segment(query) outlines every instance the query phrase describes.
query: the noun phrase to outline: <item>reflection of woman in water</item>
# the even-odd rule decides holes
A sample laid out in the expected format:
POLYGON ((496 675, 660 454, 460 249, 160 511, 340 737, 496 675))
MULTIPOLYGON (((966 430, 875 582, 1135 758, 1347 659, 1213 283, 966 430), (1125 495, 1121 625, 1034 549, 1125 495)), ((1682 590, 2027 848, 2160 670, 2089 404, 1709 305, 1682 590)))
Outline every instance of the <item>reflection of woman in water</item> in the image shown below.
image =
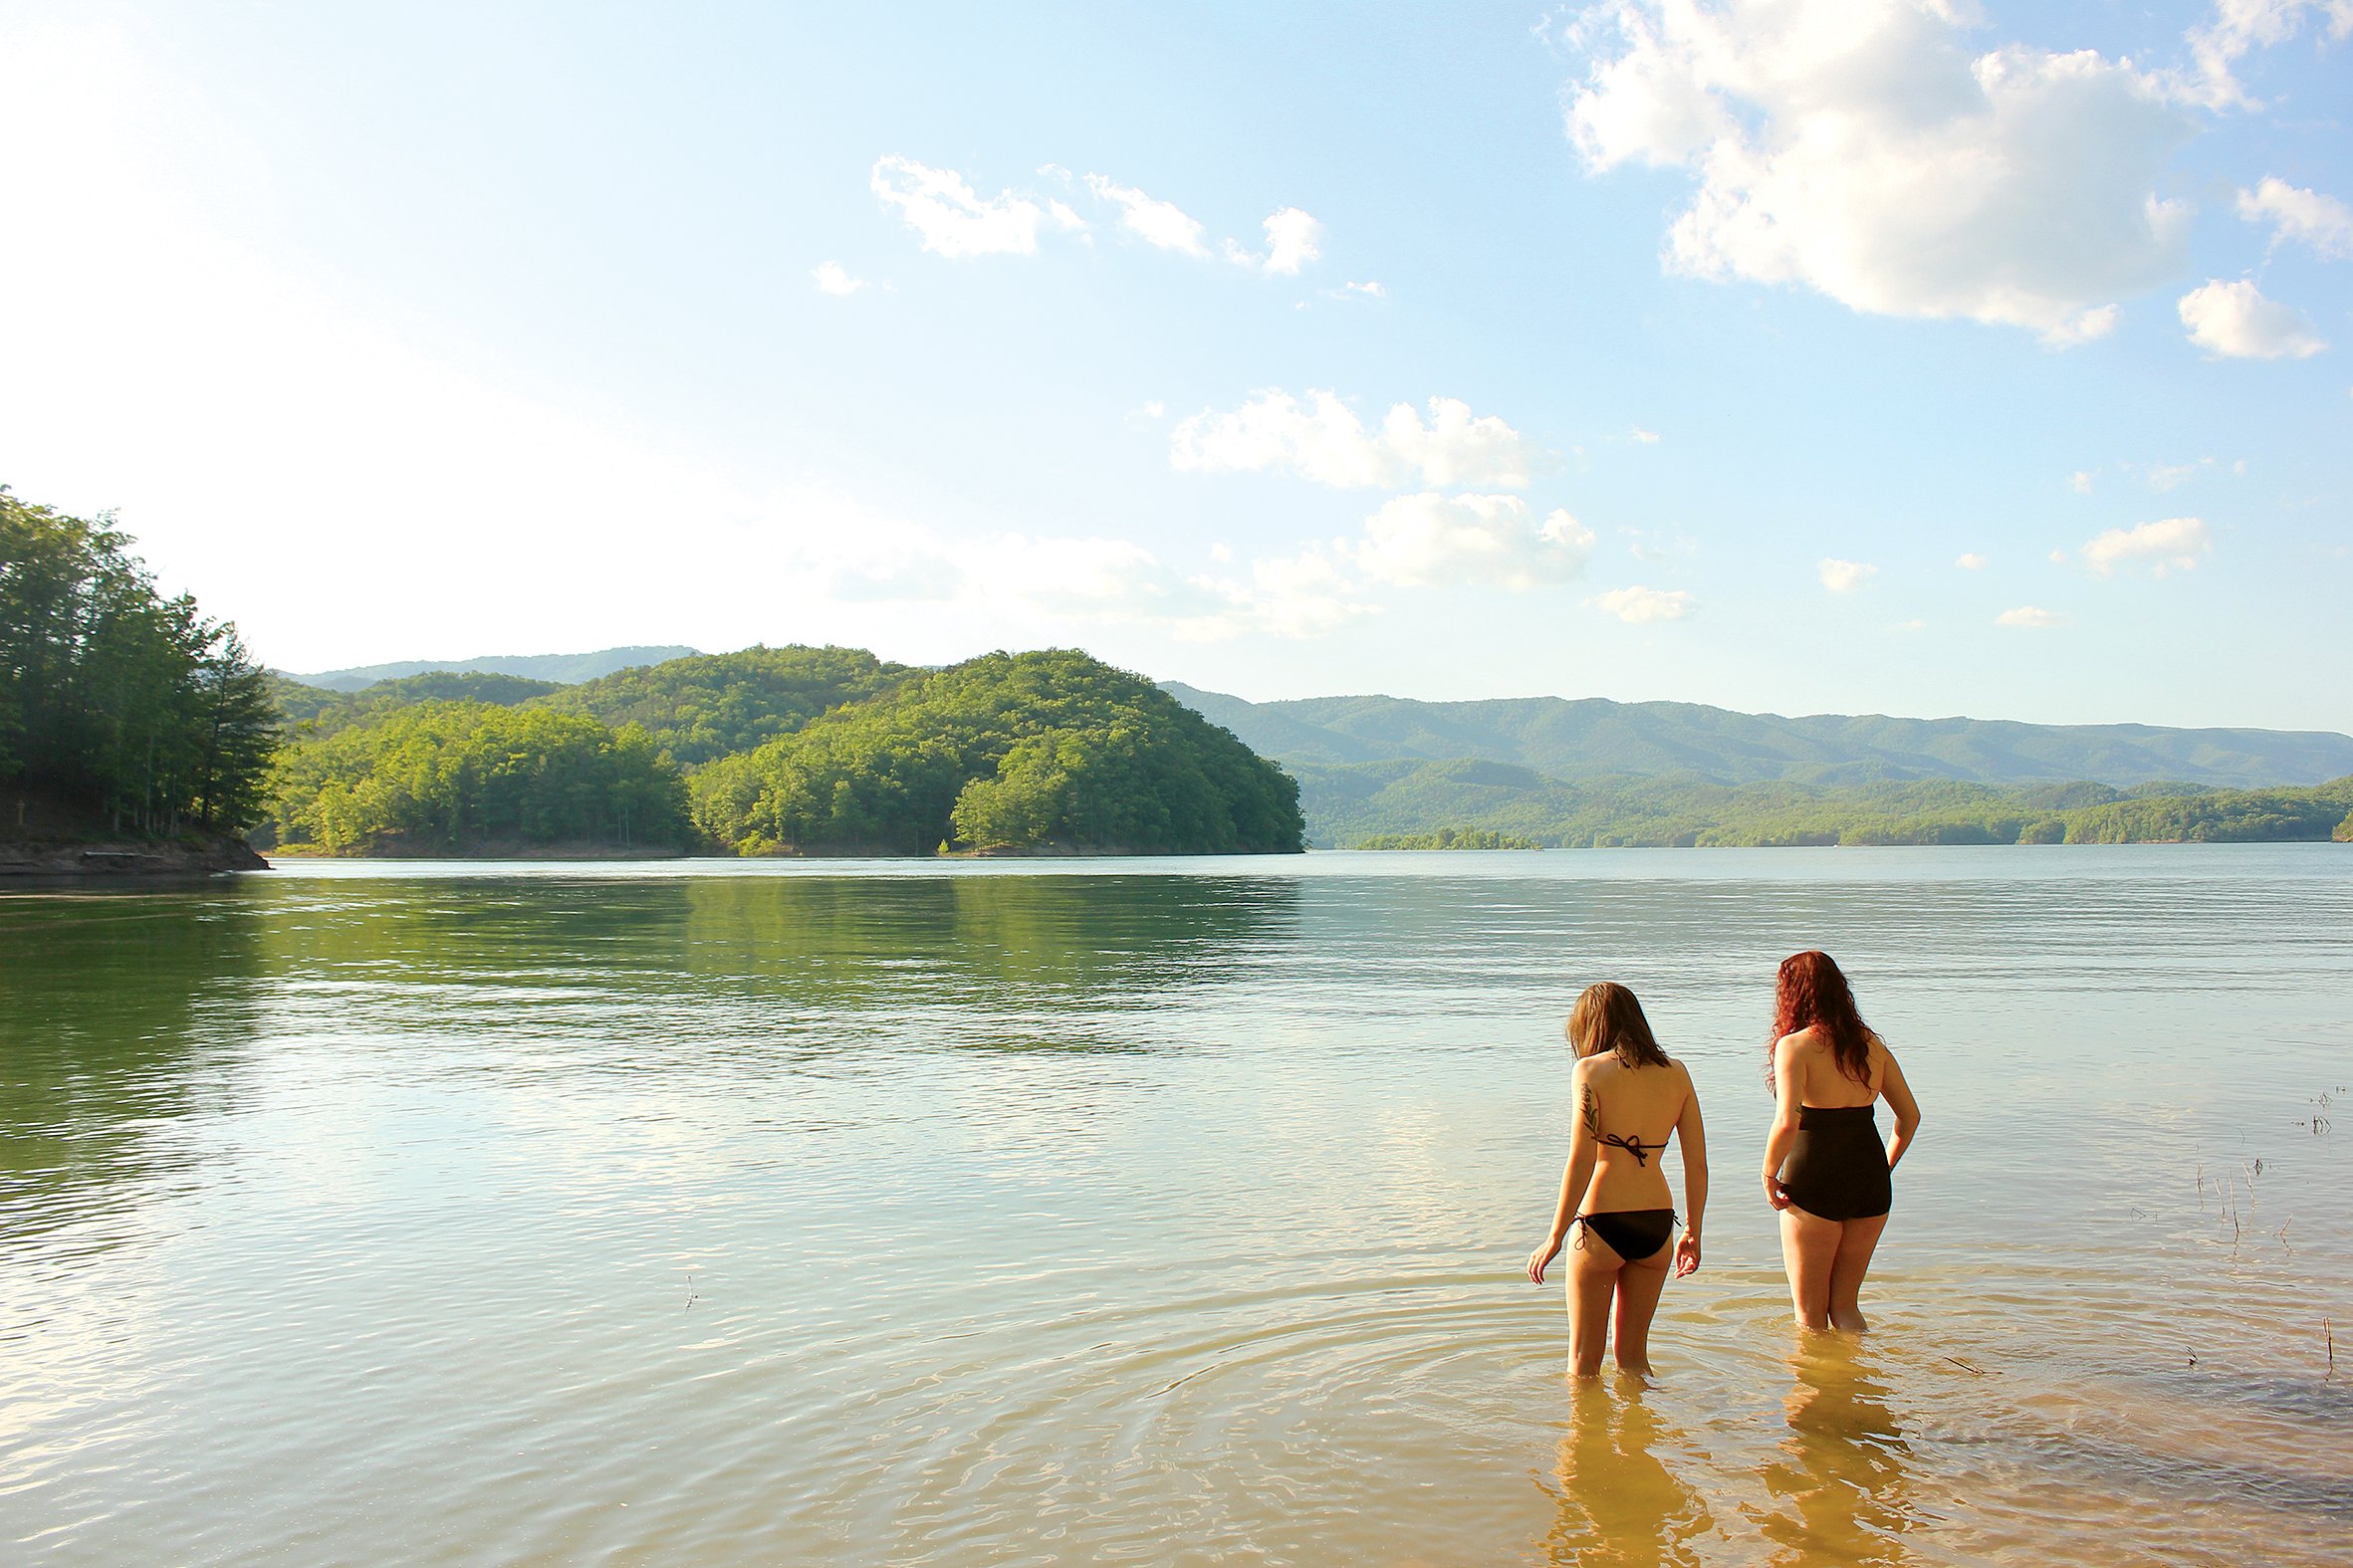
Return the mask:
POLYGON ((1579 1229, 1566 1284, 1573 1368, 1578 1377, 1597 1376, 1610 1332, 1613 1300, 1616 1362, 1624 1371, 1648 1375, 1647 1335, 1667 1273, 1676 1220, 1665 1172, 1649 1160, 1666 1149, 1670 1132, 1681 1139, 1689 1220, 1671 1257, 1677 1274, 1688 1275, 1699 1267, 1701 1224, 1708 1191, 1704 1130, 1690 1074, 1660 1048, 1632 992, 1603 982, 1585 989, 1574 1006, 1564 1030, 1578 1057, 1571 1080, 1579 1115, 1549 1233, 1528 1259, 1527 1274, 1539 1284, 1572 1226, 1579 1229))
POLYGON ((1543 1548, 1548 1561, 1580 1568, 1657 1568, 1657 1564, 1696 1565, 1701 1561, 1694 1543, 1714 1531, 1714 1520, 1704 1500, 1675 1474, 1656 1450, 1683 1446, 1683 1437, 1649 1407, 1637 1385, 1622 1382, 1614 1392, 1596 1379, 1575 1385, 1570 1422, 1557 1450, 1558 1515, 1543 1548))
POLYGON ((1797 1568, 1827 1562, 1896 1566, 1909 1560, 1902 1539, 1918 1520, 1907 1473, 1911 1455, 1901 1425, 1885 1401, 1889 1392, 1865 1367, 1838 1356, 1816 1356, 1801 1350, 1791 1366, 1796 1380, 1784 1403, 1788 1432, 1778 1458, 1763 1467, 1764 1484, 1783 1506, 1761 1520, 1763 1533, 1778 1547, 1772 1563, 1797 1568))
POLYGON ((1782 961, 1778 975, 1771 1066, 1777 1108, 1764 1158, 1763 1179, 1767 1201, 1780 1212, 1783 1253, 1796 1319, 1807 1328, 1861 1331, 1868 1326, 1859 1308, 1859 1290, 1892 1205, 1891 1173, 1916 1135, 1922 1114, 1891 1051, 1861 1020, 1847 982, 1828 954, 1809 950, 1782 961), (1873 1105, 1884 1094, 1895 1116, 1894 1141, 1883 1146, 1873 1120, 1873 1105))

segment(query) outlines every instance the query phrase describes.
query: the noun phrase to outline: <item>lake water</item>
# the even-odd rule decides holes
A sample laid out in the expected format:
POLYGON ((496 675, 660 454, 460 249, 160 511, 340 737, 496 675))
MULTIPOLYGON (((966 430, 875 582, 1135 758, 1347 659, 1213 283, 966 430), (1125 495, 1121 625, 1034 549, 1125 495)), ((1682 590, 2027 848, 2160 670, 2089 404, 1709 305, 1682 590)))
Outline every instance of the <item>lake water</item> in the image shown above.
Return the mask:
POLYGON ((2345 1563, 2353 1531, 2353 849, 2291 846, 1370 855, 1212 861, 484 866, 309 864, 182 889, 0 895, 0 1553, 33 1564, 278 1563, 2345 1563), (1626 981, 1699 1082, 1716 1157, 1706 1267, 1666 1292, 1650 1391, 1566 1383, 1562 1295, 1519 1274, 1548 1216, 1569 1122, 1560 1016, 1581 984, 1626 981), (1813 944, 1840 956, 1928 1112, 1866 1299, 1875 1330, 1858 1348, 1798 1344, 1756 1172, 1769 1106, 1761 1075, 1774 962, 1813 944))

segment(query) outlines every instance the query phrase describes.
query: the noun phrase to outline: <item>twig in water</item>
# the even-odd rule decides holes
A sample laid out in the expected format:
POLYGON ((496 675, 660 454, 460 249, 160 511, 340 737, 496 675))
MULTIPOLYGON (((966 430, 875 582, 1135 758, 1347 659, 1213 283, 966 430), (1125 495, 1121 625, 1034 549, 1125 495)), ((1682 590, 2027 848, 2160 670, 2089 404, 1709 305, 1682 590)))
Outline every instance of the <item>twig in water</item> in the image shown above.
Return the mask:
POLYGON ((2333 1332, 2329 1321, 2325 1316, 2323 1320, 2324 1338, 2327 1355, 2327 1378, 2333 1378, 2334 1365, 2333 1332))
POLYGON ((1987 1375, 1983 1369, 1962 1358, 1954 1356, 1945 1356, 1945 1360, 1963 1368, 1974 1375, 1983 1376, 1987 1375))

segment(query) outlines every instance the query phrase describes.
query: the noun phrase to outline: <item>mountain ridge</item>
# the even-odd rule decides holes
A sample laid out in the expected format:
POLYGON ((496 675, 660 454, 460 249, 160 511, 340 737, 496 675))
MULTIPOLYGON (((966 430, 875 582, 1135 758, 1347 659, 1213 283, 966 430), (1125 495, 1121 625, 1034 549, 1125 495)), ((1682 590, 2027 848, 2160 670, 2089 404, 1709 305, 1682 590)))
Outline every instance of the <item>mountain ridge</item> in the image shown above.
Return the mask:
POLYGON ((1515 765, 1563 781, 1632 775, 1729 784, 1777 781, 1828 785, 1938 779, 2011 784, 2089 780, 2121 788, 2163 781, 2236 787, 2317 784, 2353 773, 2353 738, 2334 732, 2139 725, 2037 725, 2020 721, 1857 715, 1747 714, 1702 704, 1537 697, 1439 702, 1368 695, 1294 699, 1262 704, 1173 681, 1163 689, 1238 735, 1256 751, 1290 767, 1341 767, 1375 762, 1480 760, 1515 765))
POLYGON ((503 674, 573 686, 622 670, 697 655, 699 650, 683 645, 618 646, 577 654, 486 656, 456 660, 400 661, 313 673, 277 672, 298 683, 326 690, 350 693, 385 681, 439 673, 503 674))

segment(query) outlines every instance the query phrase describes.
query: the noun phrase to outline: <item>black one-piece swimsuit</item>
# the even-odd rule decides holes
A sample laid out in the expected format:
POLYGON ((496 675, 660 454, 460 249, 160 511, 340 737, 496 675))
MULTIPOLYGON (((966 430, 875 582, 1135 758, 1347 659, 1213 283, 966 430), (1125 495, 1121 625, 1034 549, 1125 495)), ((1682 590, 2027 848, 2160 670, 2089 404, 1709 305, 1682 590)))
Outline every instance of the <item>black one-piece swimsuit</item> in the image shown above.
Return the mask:
POLYGON ((1892 1187, 1885 1148, 1876 1129, 1873 1104, 1849 1107, 1800 1107, 1798 1133, 1780 1175, 1784 1190, 1795 1207, 1820 1219, 1840 1222, 1885 1216, 1892 1208, 1892 1187))

